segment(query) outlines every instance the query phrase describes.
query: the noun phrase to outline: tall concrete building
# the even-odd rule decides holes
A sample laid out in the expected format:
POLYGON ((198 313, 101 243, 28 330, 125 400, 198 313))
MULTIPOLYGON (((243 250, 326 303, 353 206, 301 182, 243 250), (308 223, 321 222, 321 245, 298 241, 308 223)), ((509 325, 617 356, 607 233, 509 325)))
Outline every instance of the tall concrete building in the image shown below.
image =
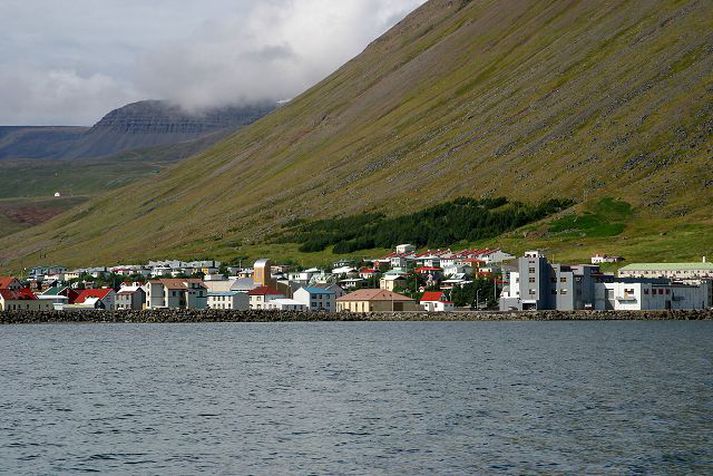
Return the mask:
POLYGON ((594 309, 595 278, 599 273, 599 266, 583 265, 571 266, 556 264, 550 264, 544 254, 538 251, 527 251, 524 256, 518 259, 517 271, 509 272, 509 282, 504 290, 500 300, 500 310, 554 310, 594 309))

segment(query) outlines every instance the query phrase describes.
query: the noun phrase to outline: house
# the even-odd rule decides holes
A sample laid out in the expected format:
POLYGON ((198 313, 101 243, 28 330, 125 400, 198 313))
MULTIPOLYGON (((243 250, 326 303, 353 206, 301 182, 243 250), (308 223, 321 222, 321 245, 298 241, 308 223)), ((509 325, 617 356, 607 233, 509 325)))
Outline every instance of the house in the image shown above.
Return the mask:
POLYGON ((336 309, 336 299, 337 299, 335 291, 327 289, 312 287, 302 287, 294 293, 293 299, 303 304, 311 311, 321 311, 334 312, 336 309))
POLYGON ((694 281, 706 279, 713 279, 713 263, 707 262, 704 257, 702 262, 684 263, 634 263, 620 268, 618 272, 618 276, 624 278, 666 278, 678 281, 694 281))
POLYGON ((340 286, 344 289, 348 289, 350 290, 357 289, 363 286, 366 280, 362 278, 350 278, 344 279, 339 281, 340 286))
POLYGON ((52 310, 53 306, 51 302, 44 300, 39 300, 35 294, 28 288, 15 289, 14 281, 2 283, 8 285, 13 285, 13 287, 0 289, 0 311, 17 311, 21 310, 38 311, 52 310))
POLYGON ((39 299, 52 303, 55 309, 61 310, 64 306, 74 304, 79 294, 79 292, 67 286, 53 286, 44 291, 42 294, 38 295, 39 299))
POLYGON ((311 286, 311 287, 334 291, 335 299, 343 296, 347 293, 342 287, 337 284, 333 283, 320 283, 318 282, 311 286))
POLYGON ((366 267, 359 270, 359 277, 366 280, 378 276, 380 273, 380 271, 376 269, 372 268, 366 268, 366 267))
POLYGON ((207 307, 210 309, 220 309, 244 311, 250 309, 250 297, 246 292, 230 291, 217 291, 215 292, 208 292, 207 297, 207 307))
POLYGON ((449 301, 445 293, 438 291, 432 292, 425 292, 419 302, 423 309, 428 312, 445 312, 452 311, 456 308, 453 303, 449 301))
POLYGON ((260 310, 261 309, 268 309, 267 304, 270 300, 287 298, 284 294, 269 286, 260 286, 260 287, 253 289, 248 292, 250 309, 260 310))
POLYGON ((421 310, 418 305, 413 299, 406 296, 382 289, 361 289, 337 299, 337 311, 342 311, 359 313, 376 312, 415 311, 421 310))
POLYGON ((0 289, 5 289, 13 291, 20 291, 23 287, 22 283, 14 277, 0 276, 0 289))
POLYGON ((416 249, 414 245, 410 244, 402 244, 396 246, 396 252, 400 254, 407 254, 415 252, 416 249))
POLYGON ((387 272, 380 280, 380 288, 392 292, 396 289, 402 289, 406 288, 408 283, 406 277, 402 273, 394 272, 387 272))
POLYGON ((146 293, 146 305, 148 309, 160 308, 179 309, 206 309, 207 305, 207 290, 201 279, 162 279, 152 280, 147 283, 145 287, 146 293))
POLYGON ((73 304, 79 307, 85 308, 84 307, 97 309, 112 310, 116 310, 116 292, 110 288, 104 288, 100 289, 86 289, 79 292, 78 296, 73 304))
POLYGON ((306 305, 301 302, 292 299, 282 298, 278 298, 267 301, 264 309, 269 310, 292 311, 304 311, 308 309, 306 305))
POLYGON ((599 254, 595 254, 595 255, 591 257, 591 264, 595 264, 614 263, 620 262, 624 260, 623 257, 617 256, 611 256, 599 254))
POLYGON ((144 308, 146 301, 146 292, 140 283, 125 284, 124 282, 117 293, 116 308, 120 310, 140 310, 144 308))

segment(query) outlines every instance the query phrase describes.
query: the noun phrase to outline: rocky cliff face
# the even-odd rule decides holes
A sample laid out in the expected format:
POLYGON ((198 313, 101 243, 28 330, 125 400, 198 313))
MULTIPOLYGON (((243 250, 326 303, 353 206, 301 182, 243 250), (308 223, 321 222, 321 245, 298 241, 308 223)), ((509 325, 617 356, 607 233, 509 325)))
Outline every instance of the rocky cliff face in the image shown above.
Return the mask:
POLYGON ((175 144, 213 137, 217 140, 234 131, 257 120, 274 109, 276 104, 270 103, 238 107, 227 107, 192 113, 163 101, 150 100, 133 103, 111 111, 90 129, 51 127, 46 128, 14 127, 0 128, 0 159, 23 159, 28 158, 63 159, 93 158, 113 155, 136 149, 175 144))

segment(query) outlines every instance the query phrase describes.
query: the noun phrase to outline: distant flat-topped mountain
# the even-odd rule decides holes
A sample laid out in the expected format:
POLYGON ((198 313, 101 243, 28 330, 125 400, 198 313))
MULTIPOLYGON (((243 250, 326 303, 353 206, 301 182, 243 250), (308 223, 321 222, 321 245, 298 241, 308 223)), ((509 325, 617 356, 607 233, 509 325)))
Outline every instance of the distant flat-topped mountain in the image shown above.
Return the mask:
POLYGON ((133 103, 111 111, 91 128, 77 127, 0 127, 0 159, 72 159, 110 156, 131 150, 181 143, 205 138, 214 135, 216 141, 225 135, 253 122, 273 110, 276 104, 268 103, 246 106, 233 106, 213 109, 202 112, 188 112, 176 105, 164 101, 148 100, 133 103))
POLYGON ((162 101, 151 100, 136 102, 110 112, 82 136, 78 143, 67 153, 68 157, 94 157, 110 155, 129 150, 190 141, 203 138, 216 133, 231 132, 243 126, 250 124, 271 111, 276 106, 272 103, 241 107, 228 107, 193 113, 187 112, 178 106, 162 101))

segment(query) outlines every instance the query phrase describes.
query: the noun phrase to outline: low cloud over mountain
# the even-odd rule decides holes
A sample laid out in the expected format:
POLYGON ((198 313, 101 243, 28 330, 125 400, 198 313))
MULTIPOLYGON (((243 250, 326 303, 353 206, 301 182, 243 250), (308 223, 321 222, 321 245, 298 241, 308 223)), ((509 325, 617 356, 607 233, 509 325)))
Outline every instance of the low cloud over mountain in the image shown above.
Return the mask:
POLYGON ((31 3, 10 0, 0 4, 0 40, 6 48, 0 58, 0 124, 91 124, 109 110, 131 101, 147 98, 169 99, 191 109, 292 97, 317 82, 363 49, 366 45, 424 1, 417 0, 217 0, 212 2, 159 0, 154 2, 111 0, 103 1, 100 10, 92 0, 77 0, 70 3, 38 0, 31 3))

